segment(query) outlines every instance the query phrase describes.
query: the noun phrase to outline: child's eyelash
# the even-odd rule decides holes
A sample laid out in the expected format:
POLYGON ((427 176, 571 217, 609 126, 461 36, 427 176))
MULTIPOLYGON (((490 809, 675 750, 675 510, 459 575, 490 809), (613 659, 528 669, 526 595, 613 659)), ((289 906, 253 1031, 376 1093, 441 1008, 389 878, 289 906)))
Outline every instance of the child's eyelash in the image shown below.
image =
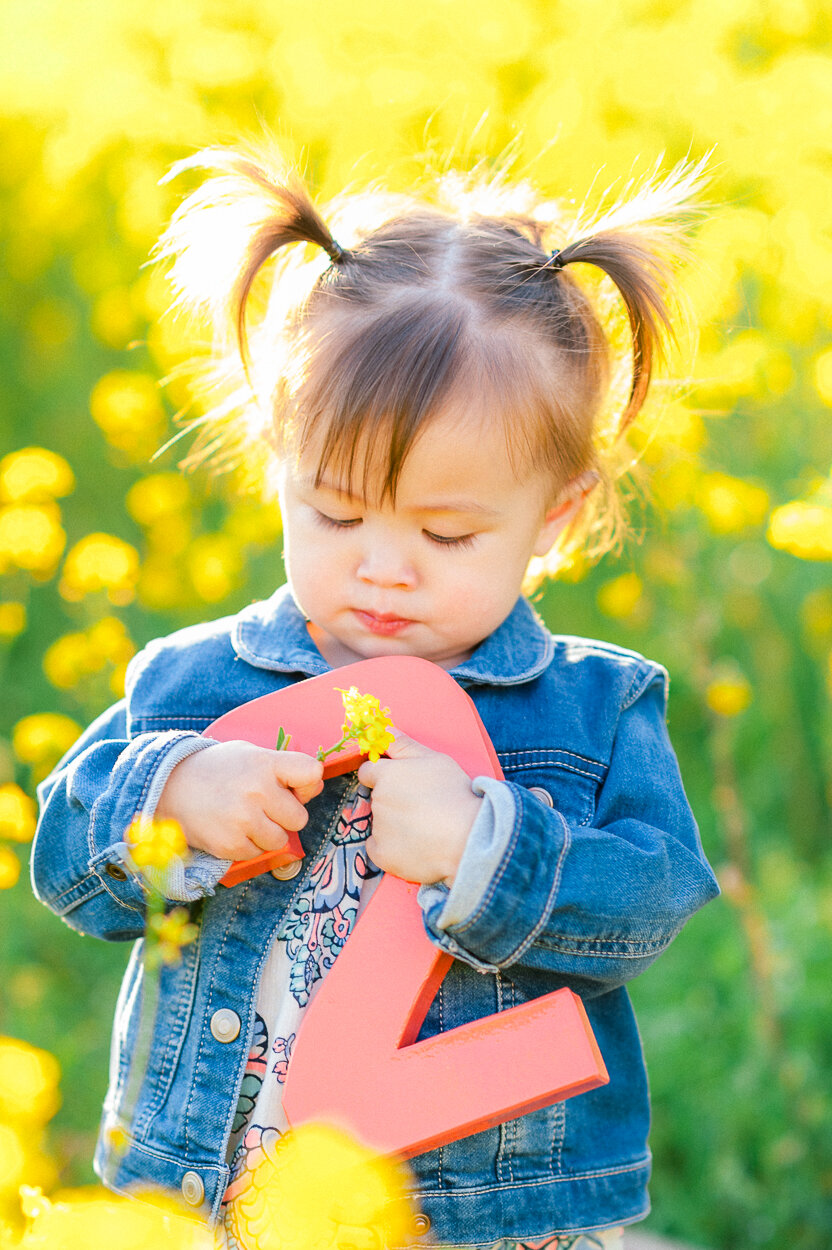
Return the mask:
POLYGON ((360 523, 360 518, 344 519, 333 518, 317 510, 314 510, 314 517, 316 522, 327 528, 343 529, 352 527, 360 523))
MULTIPOLYGON (((476 537, 475 533, 458 536, 444 536, 425 530, 423 532, 430 541, 439 546, 460 549, 470 546, 476 537)), ((361 523, 361 518, 340 519, 331 517, 315 509, 314 514, 316 522, 327 528, 342 529, 351 528, 361 523)))
POLYGON ((425 530, 423 531, 428 538, 438 545, 448 547, 453 547, 458 549, 470 546, 476 538, 476 534, 468 534, 455 537, 451 537, 438 535, 425 530))

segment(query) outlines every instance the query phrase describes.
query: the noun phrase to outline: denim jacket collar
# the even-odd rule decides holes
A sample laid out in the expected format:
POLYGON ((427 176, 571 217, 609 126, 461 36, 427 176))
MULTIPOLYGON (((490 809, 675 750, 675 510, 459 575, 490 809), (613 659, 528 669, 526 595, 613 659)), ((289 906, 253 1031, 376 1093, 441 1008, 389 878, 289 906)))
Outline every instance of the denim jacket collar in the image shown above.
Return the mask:
MULTIPOLYGON (((231 636, 232 645, 238 657, 257 668, 315 676, 330 671, 330 666, 319 652, 308 632, 306 619, 297 606, 288 587, 283 585, 267 600, 250 605, 238 615, 231 636)), ((470 657, 450 671, 459 682, 479 684, 516 685, 540 676, 550 664, 554 653, 554 641, 529 603, 521 596, 504 623, 477 647, 470 657)))

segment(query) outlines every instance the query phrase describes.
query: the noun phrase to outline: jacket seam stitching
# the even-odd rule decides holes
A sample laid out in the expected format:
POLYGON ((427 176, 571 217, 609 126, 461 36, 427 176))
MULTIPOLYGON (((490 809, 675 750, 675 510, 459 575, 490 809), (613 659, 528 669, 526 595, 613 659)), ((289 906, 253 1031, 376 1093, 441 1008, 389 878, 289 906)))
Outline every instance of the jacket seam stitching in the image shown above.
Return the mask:
POLYGON ((607 767, 604 763, 595 759, 564 748, 554 747, 550 748, 529 748, 510 751, 501 751, 497 752, 499 758, 507 759, 521 755, 530 756, 545 756, 564 755, 587 763, 596 765, 603 770, 607 767))
MULTIPOLYGON (((530 1188, 542 1186, 567 1184, 578 1181, 591 1180, 610 1176, 623 1175, 648 1168, 651 1161, 649 1154, 638 1161, 620 1166, 578 1173, 570 1173, 557 1177, 548 1177, 544 1176, 516 1181, 513 1188, 530 1188)), ((454 1195, 464 1196, 486 1194, 503 1189, 505 1185, 477 1186, 455 1190, 454 1195)), ((445 1196, 432 1189, 420 1189, 420 1197, 428 1195, 445 1196)))

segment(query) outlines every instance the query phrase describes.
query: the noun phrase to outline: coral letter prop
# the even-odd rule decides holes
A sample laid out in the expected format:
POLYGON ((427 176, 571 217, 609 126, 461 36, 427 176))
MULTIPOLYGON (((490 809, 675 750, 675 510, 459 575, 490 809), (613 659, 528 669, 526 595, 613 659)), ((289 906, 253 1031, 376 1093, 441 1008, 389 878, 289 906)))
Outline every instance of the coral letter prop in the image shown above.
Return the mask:
MULTIPOLYGON (((416 1042, 425 1014, 453 960, 426 936, 416 896, 418 887, 386 873, 305 1014, 287 1076, 282 1104, 292 1126, 315 1119, 339 1125, 379 1152, 409 1157, 607 1083, 609 1077, 580 999, 567 988, 416 1042), (337 1058, 345 1054, 359 1057, 367 1082, 348 1078, 337 1058)), ((415 657, 381 657, 356 663, 251 701, 215 721, 204 733, 219 740, 240 739, 273 748, 280 725, 292 734, 291 748, 314 754, 322 741, 332 740, 344 719, 340 688, 354 685, 389 706, 395 726, 426 745, 453 757, 470 776, 503 777, 496 754, 471 699, 443 669, 415 657)), ((222 881, 229 886, 304 855, 296 834, 286 849, 234 864, 222 881)), ((325 778, 357 769, 362 758, 353 742, 325 765, 325 778)))

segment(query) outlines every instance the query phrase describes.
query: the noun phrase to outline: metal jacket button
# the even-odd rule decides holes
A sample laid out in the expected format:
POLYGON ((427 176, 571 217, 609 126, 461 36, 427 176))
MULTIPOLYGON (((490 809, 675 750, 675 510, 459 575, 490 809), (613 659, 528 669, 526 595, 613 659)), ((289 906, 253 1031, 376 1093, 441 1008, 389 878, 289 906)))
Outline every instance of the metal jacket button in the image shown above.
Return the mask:
POLYGON ((204 1196, 204 1184, 199 1174, 194 1171, 187 1171, 182 1178, 181 1187, 181 1191, 185 1200, 189 1205, 198 1206, 202 1203, 204 1196))
POLYGON ((273 877, 278 880, 288 880, 293 878, 300 873, 302 866, 302 860, 297 859, 270 870, 273 877))
POLYGON ((529 793, 533 795, 546 805, 550 807, 554 807, 554 802, 552 797, 547 790, 542 787, 537 786, 529 787, 529 793))
POLYGON ((431 1222, 428 1216, 424 1214, 418 1214, 414 1216, 412 1223, 412 1230, 415 1236, 424 1236, 430 1230, 431 1222))
POLYGON ((105 873, 115 880, 122 881, 127 880, 127 872, 119 865, 115 863, 108 863, 105 868, 105 873))
POLYGON ((236 1039, 240 1032, 241 1024, 239 1016, 233 1011, 229 1009, 219 1009, 211 1016, 210 1029, 215 1039, 223 1043, 228 1043, 236 1039))

